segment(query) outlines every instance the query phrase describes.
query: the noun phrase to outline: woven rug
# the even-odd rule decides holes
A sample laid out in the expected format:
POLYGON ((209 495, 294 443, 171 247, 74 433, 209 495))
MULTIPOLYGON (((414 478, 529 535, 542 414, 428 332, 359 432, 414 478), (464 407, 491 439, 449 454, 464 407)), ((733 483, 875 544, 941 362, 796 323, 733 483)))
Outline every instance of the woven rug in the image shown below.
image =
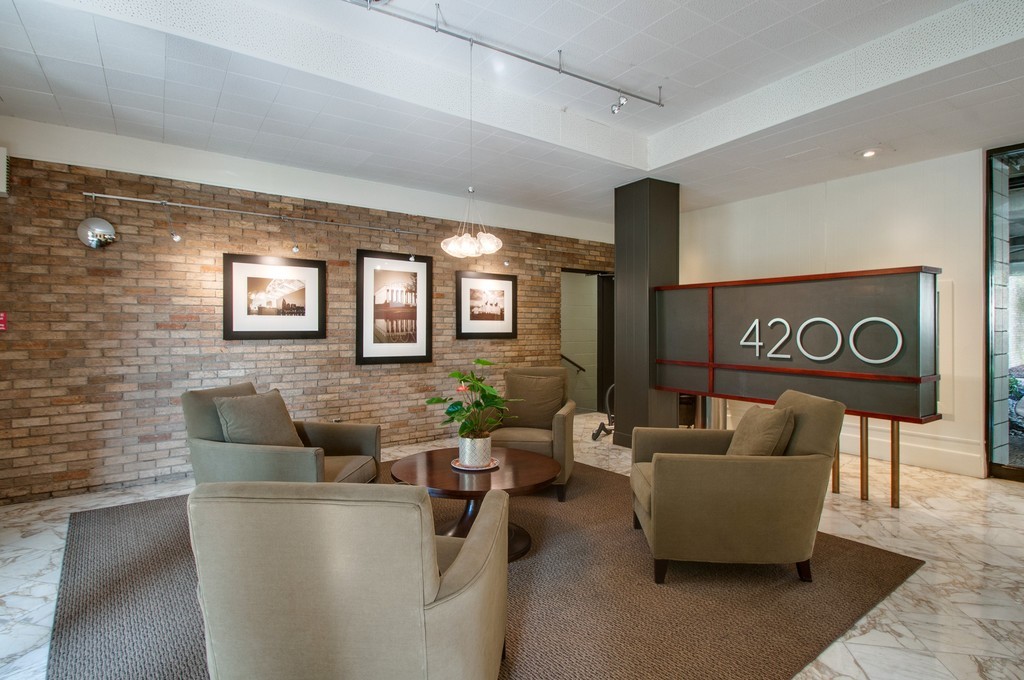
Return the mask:
MULTIPOLYGON (((577 463, 566 502, 558 504, 553 491, 512 499, 510 518, 530 531, 534 542, 530 554, 509 565, 508 653, 499 677, 509 679, 751 678, 791 678, 922 565, 921 561, 819 532, 813 559, 814 583, 799 582, 793 565, 749 565, 671 564, 665 585, 654 584, 652 560, 642 532, 632 529, 628 478, 577 463)), ((185 514, 185 496, 73 514, 71 518, 51 642, 48 677, 52 679, 108 678, 206 678, 205 650, 185 514)), ((458 516, 461 502, 433 499, 437 523, 458 516)))

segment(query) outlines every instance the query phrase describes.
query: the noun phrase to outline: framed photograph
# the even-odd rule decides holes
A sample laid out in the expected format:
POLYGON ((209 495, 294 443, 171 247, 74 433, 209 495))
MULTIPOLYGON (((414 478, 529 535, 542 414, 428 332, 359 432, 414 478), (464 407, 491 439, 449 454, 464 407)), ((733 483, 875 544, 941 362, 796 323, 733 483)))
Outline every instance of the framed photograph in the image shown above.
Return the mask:
POLYGON ((509 339, 517 337, 517 281, 516 276, 467 271, 457 271, 456 276, 456 338, 461 339, 479 338, 484 339, 509 339))
POLYGON ((262 339, 313 339, 326 337, 326 261, 233 254, 224 253, 223 258, 223 337, 227 340, 262 339))
POLYGON ((432 257, 425 256, 357 250, 357 279, 356 364, 427 362, 432 361, 432 257))

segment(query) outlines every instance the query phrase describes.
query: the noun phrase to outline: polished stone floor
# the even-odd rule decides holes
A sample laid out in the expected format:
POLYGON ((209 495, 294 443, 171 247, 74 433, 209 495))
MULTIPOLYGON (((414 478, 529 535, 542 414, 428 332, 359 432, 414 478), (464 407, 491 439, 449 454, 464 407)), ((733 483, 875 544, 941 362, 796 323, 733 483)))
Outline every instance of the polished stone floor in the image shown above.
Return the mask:
MULTIPOLYGON (((1024 484, 992 479, 978 480, 905 465, 901 474, 901 509, 889 508, 887 463, 876 462, 870 471, 871 501, 859 500, 859 465, 855 456, 841 457, 842 493, 827 495, 821 526, 823 531, 924 559, 928 563, 799 674, 797 678, 914 679, 1024 678, 1024 484)), ((0 678, 45 679, 46 660, 69 512, 187 493, 194 484, 183 481, 0 507, 0 678)), ((596 442, 590 436, 604 416, 592 413, 576 418, 576 461, 628 475, 630 451, 612 445, 606 435, 596 442)), ((387 461, 429 448, 454 445, 454 439, 388 449, 383 456, 387 461)))

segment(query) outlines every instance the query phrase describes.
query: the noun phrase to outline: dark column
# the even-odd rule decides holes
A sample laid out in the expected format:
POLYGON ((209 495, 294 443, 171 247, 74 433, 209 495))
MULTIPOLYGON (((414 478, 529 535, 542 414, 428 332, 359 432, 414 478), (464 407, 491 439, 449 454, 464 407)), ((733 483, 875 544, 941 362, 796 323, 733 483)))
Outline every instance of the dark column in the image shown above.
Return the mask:
POLYGON ((679 220, 679 185, 654 179, 645 179, 615 189, 615 312, 615 412, 614 444, 630 447, 633 428, 639 426, 657 426, 674 427, 678 425, 678 398, 676 394, 651 389, 652 362, 654 358, 653 313, 651 286, 678 284, 679 220))

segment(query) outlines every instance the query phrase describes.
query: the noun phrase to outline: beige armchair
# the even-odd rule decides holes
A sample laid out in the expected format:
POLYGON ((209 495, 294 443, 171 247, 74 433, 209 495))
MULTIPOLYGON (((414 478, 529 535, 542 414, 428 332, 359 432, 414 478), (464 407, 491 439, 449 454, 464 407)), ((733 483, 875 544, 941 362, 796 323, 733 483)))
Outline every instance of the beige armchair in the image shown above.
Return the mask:
POLYGON ((354 482, 373 482, 377 477, 380 459, 380 425, 292 421, 276 390, 258 396, 253 385, 247 382, 213 389, 186 391, 181 398, 191 457, 196 483, 237 481, 354 482))
POLYGON ((563 367, 511 368, 505 372, 506 398, 517 400, 508 403, 509 413, 503 425, 491 433, 492 445, 521 449, 553 457, 561 466, 561 471, 554 482, 559 501, 564 502, 566 495, 566 486, 573 470, 573 421, 576 403, 568 397, 568 371, 563 367))
POLYGON ((669 560, 729 563, 795 563, 801 580, 811 581, 810 560, 845 410, 844 404, 789 390, 779 398, 773 410, 789 409, 792 415, 788 444, 775 435, 768 445, 786 446, 780 455, 747 455, 750 451, 730 449, 735 431, 652 428, 636 428, 633 433, 633 463, 630 479, 633 495, 634 527, 643 529, 655 561, 655 582, 663 583, 669 560))
POLYGON ((507 605, 507 493, 496 490, 488 492, 467 538, 435 537, 430 501, 425 488, 413 486, 257 482, 198 485, 188 500, 189 523, 198 576, 198 594, 205 627, 208 667, 212 679, 344 678, 351 680, 430 678, 457 680, 497 678, 502 657, 507 605))

